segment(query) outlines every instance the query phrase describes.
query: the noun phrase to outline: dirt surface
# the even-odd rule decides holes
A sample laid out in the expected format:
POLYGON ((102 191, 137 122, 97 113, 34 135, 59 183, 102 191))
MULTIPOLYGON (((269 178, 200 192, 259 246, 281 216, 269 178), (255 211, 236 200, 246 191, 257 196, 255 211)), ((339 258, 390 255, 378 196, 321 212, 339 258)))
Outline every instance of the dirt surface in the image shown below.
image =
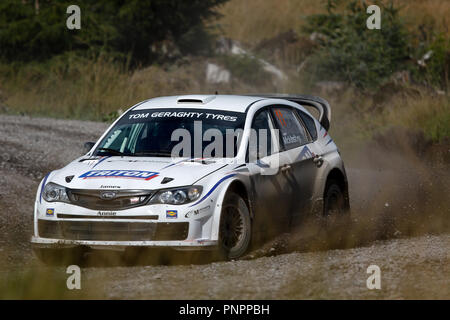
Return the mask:
POLYGON ((161 299, 312 299, 322 298, 339 299, 373 298, 390 299, 434 298, 450 299, 450 209, 448 196, 450 192, 450 170, 444 166, 434 167, 422 161, 421 157, 404 149, 399 153, 379 145, 357 150, 342 151, 348 171, 352 212, 352 222, 337 233, 311 233, 307 226, 283 235, 248 254, 242 261, 203 263, 178 255, 175 265, 154 264, 126 267, 110 254, 104 256, 100 253, 82 269, 82 289, 76 292, 67 290, 65 284, 67 276, 63 267, 44 267, 32 254, 29 241, 32 230, 33 205, 38 184, 47 172, 61 167, 81 154, 84 141, 96 141, 108 125, 100 123, 21 117, 0 115, 0 286, 0 298, 128 298, 161 299), (367 267, 374 264, 381 268, 382 290, 367 290, 367 267))

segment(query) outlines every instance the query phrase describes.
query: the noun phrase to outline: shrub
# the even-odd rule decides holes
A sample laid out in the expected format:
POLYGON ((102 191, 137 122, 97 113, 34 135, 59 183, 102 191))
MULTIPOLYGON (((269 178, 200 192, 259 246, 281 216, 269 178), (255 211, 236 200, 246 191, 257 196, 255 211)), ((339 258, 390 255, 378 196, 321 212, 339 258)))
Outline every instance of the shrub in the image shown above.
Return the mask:
POLYGON ((359 88, 375 87, 379 85, 394 72, 404 66, 409 54, 408 39, 407 33, 399 17, 398 9, 391 2, 387 5, 378 2, 382 12, 382 19, 381 30, 369 30, 366 26, 366 21, 369 16, 366 12, 367 6, 363 1, 351 0, 346 9, 341 12, 335 11, 339 0, 329 0, 327 6, 327 13, 312 15, 307 18, 307 22, 303 30, 309 34, 314 32, 319 35, 319 47, 312 58, 309 70, 318 81, 323 79, 349 82, 359 88))
POLYGON ((444 35, 443 33, 430 35, 431 41, 422 47, 417 49, 415 56, 419 59, 425 55, 429 55, 429 57, 426 61, 422 61, 422 65, 413 70, 413 76, 417 81, 441 88, 445 90, 449 87, 450 61, 450 37, 444 35))

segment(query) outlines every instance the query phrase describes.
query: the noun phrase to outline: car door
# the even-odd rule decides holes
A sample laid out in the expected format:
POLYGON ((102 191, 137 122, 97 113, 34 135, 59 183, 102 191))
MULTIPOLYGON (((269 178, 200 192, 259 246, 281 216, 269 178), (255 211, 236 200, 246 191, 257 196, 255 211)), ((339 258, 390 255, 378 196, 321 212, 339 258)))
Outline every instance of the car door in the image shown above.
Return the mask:
POLYGON ((300 221, 304 213, 309 212, 313 195, 315 179, 319 170, 314 161, 314 157, 317 151, 312 138, 302 120, 297 113, 296 109, 288 106, 271 106, 271 111, 277 128, 279 129, 281 146, 283 153, 287 158, 286 163, 282 169, 284 172, 292 190, 291 198, 289 203, 290 225, 295 224, 300 221))
POLYGON ((247 152, 247 161, 249 170, 251 174, 250 178, 251 188, 254 195, 255 203, 255 209, 254 230, 257 230, 256 238, 263 239, 279 233, 286 224, 288 217, 289 204, 291 197, 292 189, 285 174, 281 172, 280 168, 286 160, 280 153, 279 141, 274 130, 275 128, 270 113, 269 109, 262 109, 257 112, 253 118, 252 125, 252 136, 250 137, 247 152))

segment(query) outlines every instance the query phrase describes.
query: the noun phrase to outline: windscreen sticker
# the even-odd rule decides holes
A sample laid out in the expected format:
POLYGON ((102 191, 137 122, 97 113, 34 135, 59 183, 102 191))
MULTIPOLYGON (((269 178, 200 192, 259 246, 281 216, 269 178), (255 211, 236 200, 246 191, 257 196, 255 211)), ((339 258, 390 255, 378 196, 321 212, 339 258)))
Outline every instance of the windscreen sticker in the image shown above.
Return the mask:
POLYGON ((276 111, 275 109, 275 113, 277 117, 280 124, 284 127, 288 126, 287 125, 287 124, 284 118, 283 114, 280 110, 277 109, 276 111))
POLYGON ((94 178, 124 178, 135 179, 150 180, 158 176, 159 172, 144 171, 132 170, 91 170, 79 176, 79 178, 87 179, 94 178))
POLYGON ((235 122, 238 118, 236 116, 232 116, 219 113, 199 112, 193 112, 175 111, 177 112, 171 111, 166 112, 153 112, 151 115, 152 118, 191 118, 199 120, 209 119, 214 120, 218 120, 235 122))
POLYGON ((127 113, 120 119, 119 124, 132 123, 140 123, 161 120, 180 120, 201 121, 220 122, 239 125, 243 125, 246 116, 245 112, 233 112, 224 110, 204 109, 192 108, 187 109, 179 108, 160 108, 156 109, 133 110, 127 113))

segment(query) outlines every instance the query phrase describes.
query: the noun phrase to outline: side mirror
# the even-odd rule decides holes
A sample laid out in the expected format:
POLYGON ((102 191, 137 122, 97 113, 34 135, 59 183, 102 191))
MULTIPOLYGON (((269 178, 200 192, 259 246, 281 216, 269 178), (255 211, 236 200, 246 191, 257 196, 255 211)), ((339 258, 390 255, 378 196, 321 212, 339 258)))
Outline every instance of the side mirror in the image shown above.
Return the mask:
POLYGON ((95 142, 85 142, 84 145, 83 150, 84 154, 88 153, 92 148, 95 144, 95 142))

